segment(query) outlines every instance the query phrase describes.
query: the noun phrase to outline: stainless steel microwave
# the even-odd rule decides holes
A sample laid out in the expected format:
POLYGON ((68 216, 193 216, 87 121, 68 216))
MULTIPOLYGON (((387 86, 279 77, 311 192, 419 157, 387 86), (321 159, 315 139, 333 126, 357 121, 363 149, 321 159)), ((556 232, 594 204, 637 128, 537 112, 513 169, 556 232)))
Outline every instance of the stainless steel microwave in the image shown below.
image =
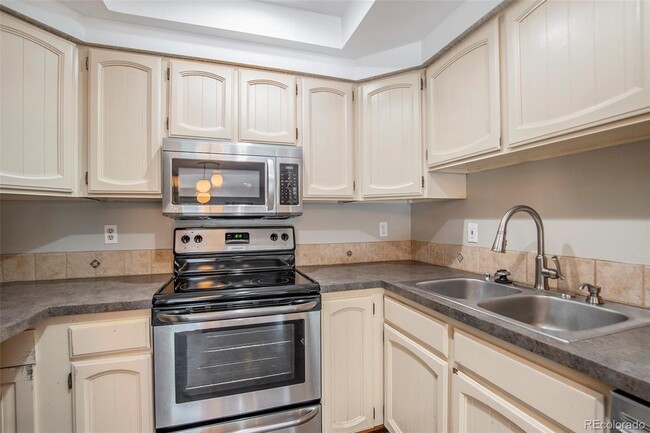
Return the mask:
POLYGON ((172 218, 183 219, 234 217, 284 218, 302 215, 302 148, 276 145, 191 140, 183 139, 163 139, 163 214, 172 218))

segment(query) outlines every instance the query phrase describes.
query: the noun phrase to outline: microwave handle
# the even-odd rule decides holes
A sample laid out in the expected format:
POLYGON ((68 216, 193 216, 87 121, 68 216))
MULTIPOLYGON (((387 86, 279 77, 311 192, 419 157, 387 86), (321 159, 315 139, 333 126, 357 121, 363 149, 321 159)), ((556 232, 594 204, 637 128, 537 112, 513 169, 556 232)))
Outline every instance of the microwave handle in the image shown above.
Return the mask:
POLYGON ((267 203, 267 211, 273 211, 275 207, 276 195, 276 163, 275 159, 267 159, 267 169, 268 175, 267 179, 268 183, 266 191, 267 191, 266 197, 267 203))

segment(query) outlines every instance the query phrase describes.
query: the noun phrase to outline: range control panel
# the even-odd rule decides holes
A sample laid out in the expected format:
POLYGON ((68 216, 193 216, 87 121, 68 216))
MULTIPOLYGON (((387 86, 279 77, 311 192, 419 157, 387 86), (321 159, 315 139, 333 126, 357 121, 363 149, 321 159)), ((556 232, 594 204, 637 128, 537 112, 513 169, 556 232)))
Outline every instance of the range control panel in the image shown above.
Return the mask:
POLYGON ((300 193, 299 164, 294 164, 280 163, 280 205, 287 205, 292 206, 299 205, 300 201, 300 193))
POLYGON ((238 251, 272 251, 285 250, 289 251, 295 248, 294 228, 290 226, 278 227, 217 228, 206 227, 196 228, 179 228, 174 231, 174 253, 179 254, 200 254, 223 253, 238 251))

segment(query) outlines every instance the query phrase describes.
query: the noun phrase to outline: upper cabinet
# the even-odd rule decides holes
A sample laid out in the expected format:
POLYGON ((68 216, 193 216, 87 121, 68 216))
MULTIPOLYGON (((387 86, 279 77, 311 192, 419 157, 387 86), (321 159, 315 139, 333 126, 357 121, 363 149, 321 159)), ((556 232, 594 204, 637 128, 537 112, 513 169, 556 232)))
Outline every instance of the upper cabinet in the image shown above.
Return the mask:
POLYGON ((161 59, 157 57, 112 51, 91 49, 89 56, 89 136, 88 193, 93 194, 127 195, 160 195, 162 127, 161 119, 162 110, 161 101, 162 79, 161 59))
POLYGON ((302 82, 302 117, 304 172, 304 197, 318 199, 354 199, 353 156, 353 113, 352 102, 353 84, 306 78, 302 82))
POLYGON ((445 163, 500 149, 500 106, 499 83, 499 36, 498 19, 494 19, 465 39, 426 70, 428 121, 428 167, 435 167, 445 163))
POLYGON ((216 139, 233 140, 233 118, 234 106, 233 89, 235 72, 233 68, 204 63, 177 61, 173 59, 170 63, 169 77, 170 81, 169 106, 169 135, 174 136, 216 139))
POLYGON ((650 4, 643 0, 617 1, 521 1, 506 10, 504 17, 507 50, 506 63, 507 143, 512 147, 523 145, 537 139, 545 138, 650 111, 650 4))
POLYGON ((250 141, 268 143, 296 145, 298 132, 297 128, 296 113, 297 85, 295 76, 254 70, 241 69, 239 73, 239 119, 240 129, 239 137, 241 141, 250 141))
POLYGON ((0 95, 0 180, 0 192, 7 193, 54 195, 75 195, 78 187, 77 112, 76 50, 75 45, 5 14, 0 14, 0 95))
POLYGON ((417 72, 401 75, 373 81, 360 87, 360 106, 359 129, 362 193, 363 198, 382 197, 413 197, 421 195, 424 181, 422 175, 421 110, 421 74, 417 72))

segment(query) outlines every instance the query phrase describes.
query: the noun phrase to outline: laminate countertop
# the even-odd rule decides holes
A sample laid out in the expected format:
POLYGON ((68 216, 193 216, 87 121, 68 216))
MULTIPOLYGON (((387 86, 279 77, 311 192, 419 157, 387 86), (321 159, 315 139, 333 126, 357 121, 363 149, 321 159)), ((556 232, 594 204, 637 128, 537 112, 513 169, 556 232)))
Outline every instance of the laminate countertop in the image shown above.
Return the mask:
MULTIPOLYGON (((474 328, 644 399, 650 401, 650 325, 617 333, 571 343, 564 343, 426 292, 400 283, 404 281, 461 277, 480 277, 475 274, 413 261, 397 261, 353 264, 300 267, 299 269, 320 283, 323 293, 379 287, 474 328)), ((150 308, 153 294, 169 279, 169 275, 23 283, 7 283, 0 286, 0 342, 5 340, 49 317, 67 315, 150 308)))

